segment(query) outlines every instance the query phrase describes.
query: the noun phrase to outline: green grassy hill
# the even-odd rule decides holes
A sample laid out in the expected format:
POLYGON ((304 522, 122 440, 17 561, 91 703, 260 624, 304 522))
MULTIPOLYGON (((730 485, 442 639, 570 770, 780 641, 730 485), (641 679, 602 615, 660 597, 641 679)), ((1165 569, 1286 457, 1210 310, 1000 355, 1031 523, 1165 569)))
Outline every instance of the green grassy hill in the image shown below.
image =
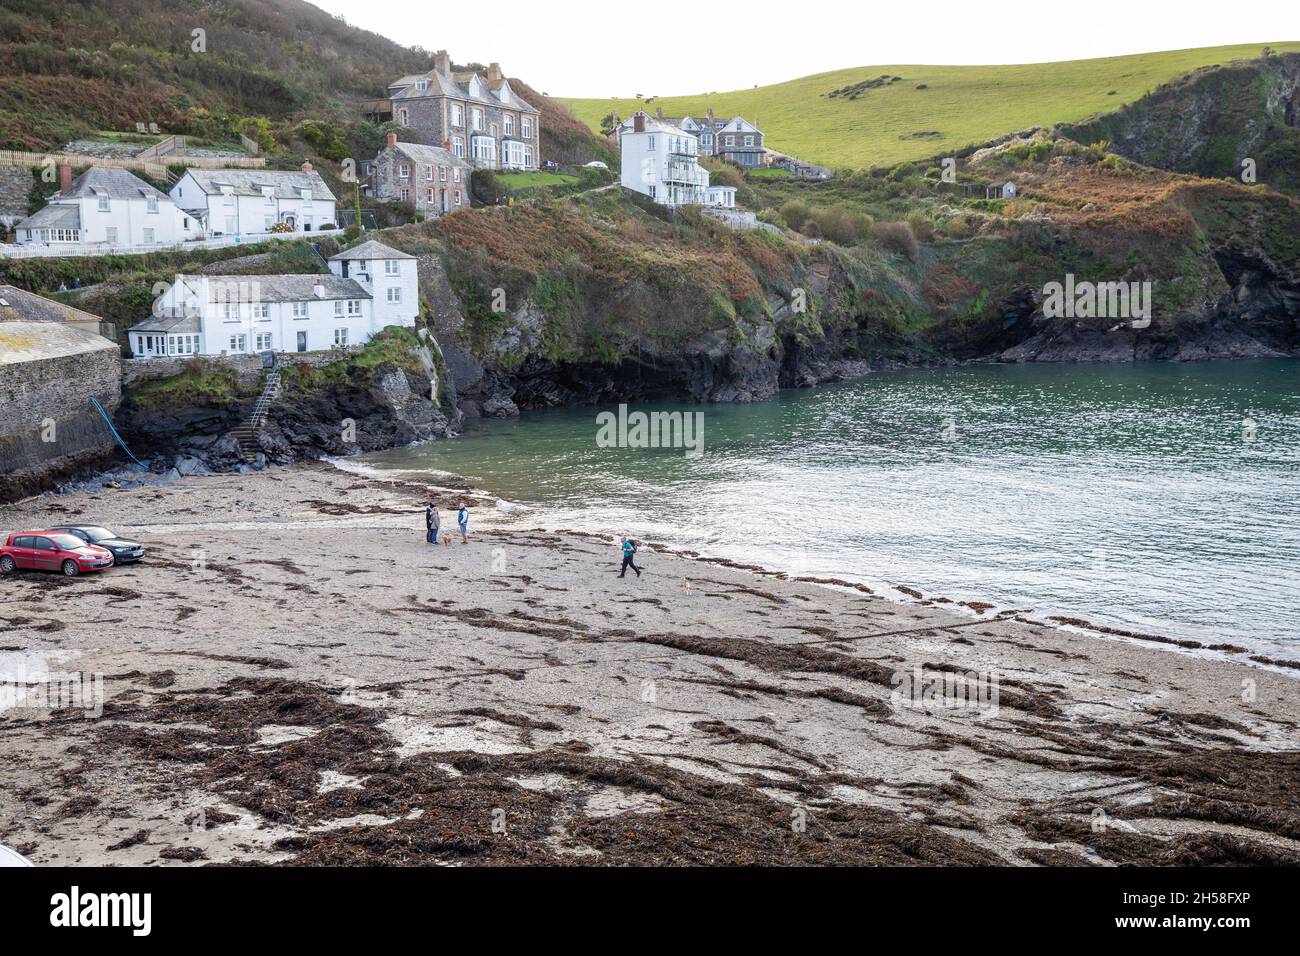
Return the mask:
POLYGON ((1226 65, 1234 59, 1257 57, 1266 45, 1279 52, 1300 50, 1300 41, 1203 48, 1057 63, 999 66, 869 66, 820 74, 770 86, 706 95, 655 98, 648 106, 636 99, 564 99, 579 119, 598 131, 602 117, 612 111, 625 118, 639 107, 669 115, 703 114, 711 106, 718 115, 742 115, 761 124, 771 148, 835 168, 891 165, 954 150, 1027 127, 1079 121, 1095 113, 1114 110, 1155 90, 1159 85, 1201 66, 1226 65), (855 91, 851 88, 883 77, 884 83, 855 91), (849 88, 837 97, 830 93, 849 88))

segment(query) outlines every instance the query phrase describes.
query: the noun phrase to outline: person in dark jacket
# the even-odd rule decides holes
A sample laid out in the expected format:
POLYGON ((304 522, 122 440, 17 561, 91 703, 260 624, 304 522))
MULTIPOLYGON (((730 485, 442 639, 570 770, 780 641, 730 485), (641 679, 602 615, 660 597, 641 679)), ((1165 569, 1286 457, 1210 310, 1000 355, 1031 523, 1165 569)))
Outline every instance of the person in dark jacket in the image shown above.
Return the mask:
POLYGON ((436 504, 430 501, 426 509, 426 523, 427 533, 426 538, 429 544, 438 544, 438 535, 440 528, 440 516, 436 504))

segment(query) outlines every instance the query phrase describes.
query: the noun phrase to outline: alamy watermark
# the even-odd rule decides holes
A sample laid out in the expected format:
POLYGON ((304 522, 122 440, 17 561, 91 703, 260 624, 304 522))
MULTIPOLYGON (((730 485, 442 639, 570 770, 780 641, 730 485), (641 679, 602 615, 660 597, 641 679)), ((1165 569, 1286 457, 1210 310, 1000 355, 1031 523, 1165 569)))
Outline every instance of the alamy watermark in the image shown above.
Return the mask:
POLYGON ((104 702, 104 678, 102 673, 50 671, 43 663, 31 664, 21 659, 15 663, 0 665, 0 715, 12 711, 41 712, 47 713, 64 710, 81 710, 86 717, 102 717, 104 702))
POLYGON ((908 708, 929 711, 939 710, 969 713, 981 718, 996 717, 999 711, 999 682, 994 672, 930 670, 916 664, 911 671, 897 671, 892 675, 891 683, 894 688, 890 696, 890 705, 896 709, 908 708))
POLYGON ((1150 326, 1152 317, 1152 282, 1105 282, 1077 281, 1072 273, 1065 276, 1065 283, 1049 282, 1043 286, 1043 315, 1048 318, 1111 318, 1128 320, 1130 328, 1143 329, 1150 326))
POLYGON ((704 412, 629 411, 627 404, 619 404, 617 414, 611 411, 599 412, 596 417, 597 430, 596 446, 602 448, 683 448, 687 457, 699 457, 704 451, 704 412))

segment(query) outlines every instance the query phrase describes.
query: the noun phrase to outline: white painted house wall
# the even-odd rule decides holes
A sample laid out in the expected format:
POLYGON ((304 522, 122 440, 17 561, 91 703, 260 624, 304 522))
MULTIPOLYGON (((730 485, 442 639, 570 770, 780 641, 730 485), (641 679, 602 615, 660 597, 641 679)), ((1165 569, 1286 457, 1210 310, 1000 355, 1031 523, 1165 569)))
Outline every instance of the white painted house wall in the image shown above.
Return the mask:
MULTIPOLYGON (((709 172, 699 165, 699 145, 695 135, 645 116, 643 132, 629 127, 620 136, 622 186, 648 196, 665 206, 721 204, 729 199, 724 187, 710 188, 709 172)), ((734 207, 734 188, 729 193, 730 204, 734 207)))
POLYGON ((372 302, 377 330, 392 325, 414 328, 419 312, 418 264, 416 259, 389 259, 345 260, 331 259, 329 265, 334 274, 354 279, 373 296, 372 302))
POLYGON ((166 354, 196 355, 248 354, 267 350, 284 351, 321 351, 340 345, 362 345, 390 322, 375 322, 372 299, 366 297, 325 299, 313 297, 293 301, 260 303, 258 299, 258 276, 241 277, 239 283, 205 276, 178 276, 156 304, 156 311, 167 312, 183 309, 198 312, 197 342, 183 340, 183 333, 167 333, 167 351, 147 351, 144 341, 147 334, 131 330, 129 343, 135 358, 166 354), (228 282, 222 293, 227 301, 212 301, 211 282, 228 282))
POLYGON ((311 233, 319 230, 322 225, 337 223, 335 199, 313 195, 311 199, 256 195, 206 193, 188 172, 169 191, 180 208, 204 214, 203 237, 238 235, 264 235, 272 232, 270 227, 292 215, 295 233, 311 233))
POLYGON ((68 235, 48 235, 49 230, 17 229, 17 244, 68 244, 103 243, 108 251, 119 248, 156 245, 172 245, 188 237, 185 222, 197 230, 197 221, 179 209, 173 201, 160 199, 151 204, 147 198, 129 199, 105 197, 104 204, 97 198, 55 200, 47 205, 56 207, 80 208, 80 231, 76 238, 68 235))

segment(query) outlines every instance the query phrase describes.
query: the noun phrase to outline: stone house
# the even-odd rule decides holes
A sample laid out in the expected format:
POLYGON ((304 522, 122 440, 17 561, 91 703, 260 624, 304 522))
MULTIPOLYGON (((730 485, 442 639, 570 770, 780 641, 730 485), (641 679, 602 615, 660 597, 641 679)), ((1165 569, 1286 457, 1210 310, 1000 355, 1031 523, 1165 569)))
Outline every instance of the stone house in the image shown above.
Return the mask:
POLYGON ((368 105, 369 113, 379 121, 392 120, 414 131, 419 144, 447 148, 456 156, 479 168, 528 170, 540 168, 540 112, 516 94, 497 63, 492 63, 484 75, 476 71, 454 71, 446 50, 436 53, 433 71, 401 77, 388 86, 389 98, 368 105))
POLYGON ((472 168, 468 161, 457 157, 448 148, 398 142, 396 134, 389 132, 385 146, 370 163, 370 194, 379 199, 412 203, 418 211, 431 218, 470 206, 470 176, 472 168))

